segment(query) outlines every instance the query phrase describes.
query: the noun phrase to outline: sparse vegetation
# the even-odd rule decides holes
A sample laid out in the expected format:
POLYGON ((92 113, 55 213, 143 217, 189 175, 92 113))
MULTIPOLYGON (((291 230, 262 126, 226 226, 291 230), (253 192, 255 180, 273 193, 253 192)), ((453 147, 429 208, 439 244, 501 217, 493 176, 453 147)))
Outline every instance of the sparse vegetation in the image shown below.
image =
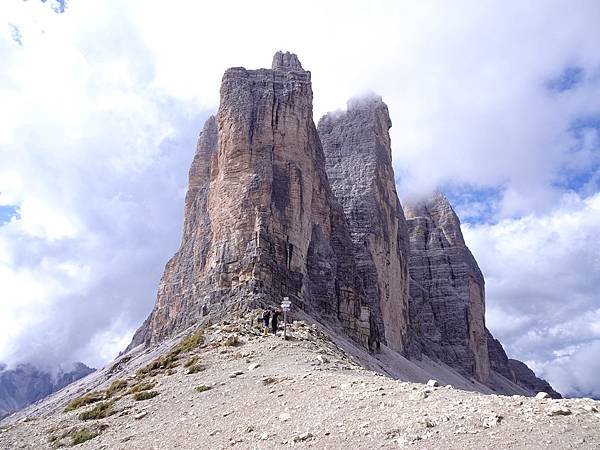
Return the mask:
POLYGON ((101 401, 110 399, 112 396, 125 390, 127 386, 127 380, 118 379, 113 382, 107 390, 93 391, 75 399, 68 404, 64 411, 65 412, 69 412, 84 406, 101 401))
POLYGON ((196 364, 189 367, 188 370, 187 374, 192 374, 197 373, 206 369, 200 364, 196 364))
POLYGON ((112 408, 113 402, 106 401, 98 404, 93 408, 87 411, 82 412, 77 416, 81 420, 95 420, 107 417, 115 413, 112 408))
POLYGON ((48 442, 51 443, 53 448, 59 448, 67 445, 72 446, 80 444, 96 437, 109 426, 105 424, 88 427, 74 427, 67 430, 60 434, 51 434, 48 438, 48 442), (64 442, 66 438, 70 438, 70 442, 64 442))
POLYGON ((130 394, 134 394, 139 392, 146 391, 153 389, 156 385, 158 383, 154 382, 140 382, 142 383, 138 383, 131 388, 130 389, 127 393, 130 394))
POLYGON ((73 433, 71 437, 71 445, 73 446, 85 442, 98 436, 101 433, 98 431, 93 431, 86 428, 82 428, 73 433))
POLYGON ((119 392, 124 390, 127 386, 127 382, 126 380, 118 379, 113 382, 110 387, 106 390, 107 397, 111 397, 115 394, 119 392))
POLYGON ((194 365, 199 361, 199 357, 197 356, 192 356, 184 365, 184 367, 188 368, 194 365))
POLYGON ((141 401, 150 399, 155 397, 160 394, 156 391, 143 391, 134 394, 134 399, 137 401, 141 401))
POLYGON ((84 406, 106 399, 106 392, 102 391, 94 391, 89 393, 75 399, 68 404, 64 411, 67 412, 72 411, 80 407, 84 406))
POLYGON ((140 377, 150 376, 153 377, 160 373, 164 371, 169 370, 177 366, 178 357, 177 354, 170 353, 163 357, 157 359, 153 361, 146 366, 142 368, 137 371, 137 376, 140 377))
POLYGON ((204 334, 203 330, 198 330, 186 337, 166 355, 153 361, 137 371, 137 376, 141 378, 148 376, 153 377, 160 373, 173 374, 172 369, 178 366, 181 355, 190 351, 200 345, 203 341, 204 334))
POLYGON ((198 385, 200 386, 196 386, 195 390, 200 393, 207 391, 211 389, 209 386, 203 385, 198 385))
POLYGON ((188 352, 193 349, 199 346, 203 342, 204 336, 204 330, 198 330, 193 333, 189 335, 181 341, 179 345, 173 350, 178 350, 178 353, 183 353, 188 352))

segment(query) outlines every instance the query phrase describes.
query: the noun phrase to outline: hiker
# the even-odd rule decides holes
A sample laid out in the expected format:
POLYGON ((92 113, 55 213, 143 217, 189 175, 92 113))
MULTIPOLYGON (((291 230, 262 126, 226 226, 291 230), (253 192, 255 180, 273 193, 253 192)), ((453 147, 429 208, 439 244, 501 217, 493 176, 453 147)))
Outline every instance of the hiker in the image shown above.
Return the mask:
POLYGON ((269 326, 269 322, 271 315, 271 313, 269 309, 265 309, 263 312, 262 316, 263 324, 263 336, 267 336, 268 334, 269 326))
POLYGON ((277 333, 278 325, 278 321, 279 317, 281 314, 280 310, 277 309, 273 312, 271 320, 272 330, 273 335, 276 335, 277 333))

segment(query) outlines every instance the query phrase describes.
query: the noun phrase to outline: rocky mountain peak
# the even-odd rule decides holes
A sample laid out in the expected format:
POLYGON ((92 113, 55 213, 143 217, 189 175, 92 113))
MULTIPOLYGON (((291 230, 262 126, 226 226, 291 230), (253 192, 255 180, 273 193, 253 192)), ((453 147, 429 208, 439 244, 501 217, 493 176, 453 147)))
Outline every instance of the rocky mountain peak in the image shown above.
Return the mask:
POLYGON ((288 52, 279 51, 274 54, 271 70, 297 70, 301 71, 304 70, 296 54, 288 52))
POLYGON ((533 381, 520 382, 515 370, 485 328, 485 283, 482 273, 464 241, 459 220, 448 200, 440 193, 401 206, 396 189, 389 130, 392 125, 388 108, 379 96, 373 94, 349 100, 347 110, 326 114, 316 127, 313 121, 311 73, 303 70, 296 54, 277 52, 271 69, 229 68, 223 76, 218 114, 205 122, 192 163, 185 202, 183 235, 179 250, 167 264, 159 286, 154 310, 135 335, 129 350, 141 344, 152 347, 192 327, 241 314, 255 308, 276 307, 284 297, 289 297, 294 309, 364 349, 422 361, 435 360, 460 376, 501 392, 531 392, 533 381))
POLYGON ((406 344, 408 321, 408 239, 404 215, 397 196, 391 157, 391 145, 389 131, 391 123, 387 106, 378 95, 349 100, 347 111, 326 114, 319 122, 318 129, 326 159, 325 165, 329 181, 334 195, 343 208, 354 246, 355 259, 380 341, 398 352, 403 352, 406 344))

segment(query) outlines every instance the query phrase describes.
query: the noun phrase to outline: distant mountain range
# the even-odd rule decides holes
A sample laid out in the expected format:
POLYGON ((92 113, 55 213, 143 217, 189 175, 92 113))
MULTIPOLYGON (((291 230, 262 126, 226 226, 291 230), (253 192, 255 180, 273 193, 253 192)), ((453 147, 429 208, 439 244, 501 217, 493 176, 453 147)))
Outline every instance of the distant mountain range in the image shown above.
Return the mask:
POLYGON ((5 365, 0 365, 0 419, 33 403, 79 379, 89 374, 95 370, 82 363, 74 363, 72 370, 66 371, 60 370, 55 374, 48 373, 37 368, 30 364, 20 364, 13 369, 7 370, 5 365))

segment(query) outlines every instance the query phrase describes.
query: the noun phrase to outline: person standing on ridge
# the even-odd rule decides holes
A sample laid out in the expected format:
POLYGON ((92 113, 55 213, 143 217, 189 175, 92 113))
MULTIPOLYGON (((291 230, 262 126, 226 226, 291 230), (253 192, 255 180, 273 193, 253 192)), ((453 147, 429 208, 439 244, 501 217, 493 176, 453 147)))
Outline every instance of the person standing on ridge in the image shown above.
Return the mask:
POLYGON ((269 322, 271 314, 271 313, 269 309, 265 309, 263 312, 262 316, 263 324, 263 336, 267 336, 268 334, 269 326, 269 322))
POLYGON ((281 314, 279 310, 277 309, 273 312, 271 320, 272 330, 273 335, 276 335, 277 333, 278 325, 278 321, 279 317, 281 314))

